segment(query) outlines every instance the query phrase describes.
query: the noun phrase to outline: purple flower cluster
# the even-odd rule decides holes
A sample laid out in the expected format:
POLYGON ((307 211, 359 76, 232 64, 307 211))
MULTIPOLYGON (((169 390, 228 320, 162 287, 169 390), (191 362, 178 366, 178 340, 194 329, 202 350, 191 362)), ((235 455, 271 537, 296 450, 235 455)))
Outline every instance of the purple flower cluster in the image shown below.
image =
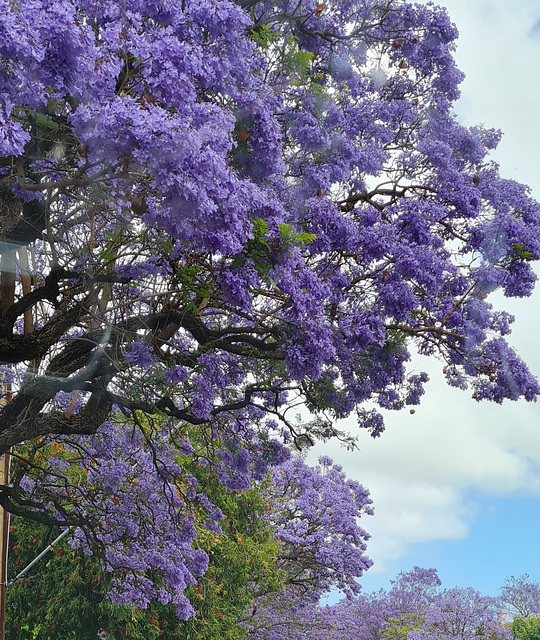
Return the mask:
POLYGON ((370 536, 358 523, 359 517, 373 513, 368 491, 358 483, 345 477, 342 468, 327 457, 319 459, 320 466, 311 467, 299 458, 295 457, 273 470, 268 490, 268 498, 275 506, 270 515, 275 537, 283 545, 279 557, 279 566, 291 575, 291 584, 319 594, 336 587, 349 595, 359 592, 359 584, 355 581, 373 564, 365 554, 366 543, 370 536))
MULTIPOLYGON (((412 640, 469 640, 476 637, 489 637, 495 640, 509 640, 512 636, 502 602, 495 598, 483 596, 472 588, 457 588, 442 590, 436 570, 415 567, 409 572, 399 574, 388 591, 382 589, 376 592, 360 595, 353 599, 343 600, 336 605, 323 607, 298 593, 290 590, 269 598, 269 606, 253 621, 252 634, 258 640, 374 640, 380 638, 403 637, 412 640)), ((517 591, 523 595, 523 589, 517 591)))

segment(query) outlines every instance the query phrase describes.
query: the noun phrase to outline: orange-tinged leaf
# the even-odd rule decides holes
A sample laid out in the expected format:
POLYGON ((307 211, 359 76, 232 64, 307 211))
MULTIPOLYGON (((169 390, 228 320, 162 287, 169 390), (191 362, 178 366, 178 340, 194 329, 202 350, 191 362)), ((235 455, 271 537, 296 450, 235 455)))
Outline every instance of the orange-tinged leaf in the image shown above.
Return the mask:
POLYGON ((245 142, 251 138, 251 132, 244 128, 240 128, 237 133, 237 139, 240 143, 245 142))

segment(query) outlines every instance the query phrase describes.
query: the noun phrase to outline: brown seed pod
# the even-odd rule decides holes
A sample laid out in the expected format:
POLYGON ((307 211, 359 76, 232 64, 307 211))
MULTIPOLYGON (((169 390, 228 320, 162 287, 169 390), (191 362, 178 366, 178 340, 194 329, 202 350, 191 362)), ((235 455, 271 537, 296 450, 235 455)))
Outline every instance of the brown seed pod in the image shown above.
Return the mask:
POLYGON ((315 14, 319 16, 322 14, 325 8, 323 4, 318 4, 315 10, 315 14))
POLYGON ((321 198, 323 195, 323 190, 320 188, 318 188, 316 192, 317 197, 321 198))
POLYGON ((141 100, 142 104, 155 104, 156 102, 156 98, 150 93, 147 92, 143 94, 141 100))
POLYGON ((240 128, 237 133, 237 138, 238 142, 242 143, 245 142, 251 138, 252 133, 245 128, 240 128))
POLYGON ((408 68, 408 65, 405 59, 402 59, 400 63, 399 62, 399 67, 400 69, 404 69, 408 68))
POLYGON ((120 162, 122 167, 122 172, 127 173, 129 169, 129 163, 132 157, 131 153, 126 155, 123 155, 118 158, 120 162))
POLYGON ((400 49, 402 46, 402 42, 398 40, 395 40, 392 44, 393 48, 396 49, 400 49))
POLYGON ((140 195, 132 199, 131 204, 131 208, 133 212, 137 215, 143 215, 148 210, 148 206, 144 197, 140 195))

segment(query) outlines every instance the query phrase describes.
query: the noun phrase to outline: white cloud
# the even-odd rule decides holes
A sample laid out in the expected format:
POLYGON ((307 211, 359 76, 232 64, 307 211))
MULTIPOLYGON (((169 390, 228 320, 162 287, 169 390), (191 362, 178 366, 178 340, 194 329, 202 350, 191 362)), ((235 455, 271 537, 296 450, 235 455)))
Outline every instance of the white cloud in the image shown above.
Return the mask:
POLYGON ((540 494, 540 432, 536 406, 523 403, 499 406, 476 403, 464 392, 448 388, 440 376, 429 384, 425 400, 413 416, 406 412, 386 414, 387 431, 379 439, 373 440, 363 432, 359 440, 360 451, 349 452, 332 443, 324 445, 324 453, 343 465, 348 475, 369 488, 375 505, 375 517, 365 519, 364 526, 373 535, 369 545, 369 554, 375 562, 374 571, 383 571, 387 563, 405 554, 411 544, 440 540, 452 540, 465 537, 474 518, 474 504, 469 502, 468 493, 473 490, 495 495, 504 495, 513 492, 540 494))
POLYGON ((449 0, 438 3, 447 6, 451 17, 458 27, 460 35, 456 57, 459 66, 467 75, 462 87, 463 96, 457 107, 458 114, 465 124, 481 124, 503 130, 504 136, 496 156, 506 175, 537 188, 540 195, 540 183, 537 176, 537 146, 534 141, 540 141, 540 120, 536 116, 538 102, 540 98, 540 85, 536 82, 540 57, 540 37, 534 36, 533 31, 540 21, 540 6, 536 0, 514 0, 509 11, 508 0, 449 0))
MULTIPOLYGON (((493 495, 506 495, 513 492, 540 494, 540 431, 536 405, 517 403, 500 406, 475 403, 466 393, 446 387, 442 376, 430 383, 424 402, 413 415, 403 412, 386 415, 387 430, 378 440, 372 440, 366 433, 360 434, 359 451, 349 452, 334 443, 324 444, 324 453, 343 465, 347 475, 369 488, 375 505, 375 517, 365 519, 363 526, 373 535, 368 547, 370 557, 376 562, 373 571, 383 571, 389 562, 407 553, 410 545, 437 540, 456 540, 467 536, 475 514, 475 505, 468 497, 471 490, 493 495)), ((310 458, 314 462, 315 451, 310 458)))
POLYGON ((372 494, 376 507, 375 516, 364 523, 372 536, 368 546, 370 557, 375 561, 372 572, 384 572, 388 562, 396 559, 407 553, 409 545, 441 539, 454 540, 464 538, 468 533, 467 521, 470 516, 471 507, 465 503, 457 490, 451 486, 429 482, 421 478, 405 480, 398 475, 386 476, 374 474, 371 479, 372 494))

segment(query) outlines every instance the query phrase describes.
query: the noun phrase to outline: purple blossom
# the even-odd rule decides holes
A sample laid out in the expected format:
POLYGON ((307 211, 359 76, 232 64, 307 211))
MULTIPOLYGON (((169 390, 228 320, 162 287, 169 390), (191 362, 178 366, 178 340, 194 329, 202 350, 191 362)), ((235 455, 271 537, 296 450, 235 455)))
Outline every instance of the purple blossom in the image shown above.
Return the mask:
POLYGON ((155 361, 155 358, 150 347, 141 340, 138 340, 131 343, 129 351, 125 352, 125 357, 131 365, 140 367, 143 369, 147 369, 154 365, 155 361))

